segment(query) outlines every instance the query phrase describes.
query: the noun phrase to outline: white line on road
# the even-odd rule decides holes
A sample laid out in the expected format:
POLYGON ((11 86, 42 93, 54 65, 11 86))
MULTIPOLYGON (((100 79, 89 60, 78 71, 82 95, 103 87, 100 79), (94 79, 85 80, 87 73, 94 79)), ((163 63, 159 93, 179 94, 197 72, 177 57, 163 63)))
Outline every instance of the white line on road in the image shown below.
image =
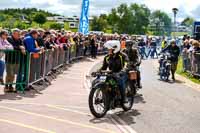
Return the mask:
POLYGON ((0 106, 2 104, 10 104, 23 105, 29 105, 42 106, 50 105, 63 108, 79 109, 89 109, 87 107, 79 106, 73 106, 59 105, 49 104, 45 104, 31 103, 27 102, 29 103, 23 102, 8 102, 2 101, 4 102, 0 102, 0 106))
POLYGON ((70 120, 66 119, 62 119, 51 116, 46 115, 32 112, 27 111, 19 109, 7 107, 5 106, 0 106, 1 109, 4 109, 17 112, 33 116, 37 116, 37 117, 49 119, 55 121, 62 122, 68 124, 69 124, 80 127, 92 129, 100 131, 107 133, 115 133, 115 132, 110 130, 104 129, 94 126, 90 124, 91 125, 87 124, 83 124, 78 122, 74 122, 70 120))
POLYGON ((55 132, 48 130, 39 128, 32 126, 17 122, 3 119, 0 119, 0 122, 4 122, 5 123, 14 125, 26 128, 37 131, 45 133, 55 133, 55 132))
POLYGON ((2 102, 2 104, 10 104, 25 105, 30 105, 41 106, 45 106, 49 108, 57 109, 58 110, 62 110, 74 113, 83 115, 87 116, 85 115, 90 116, 91 116, 91 114, 80 111, 74 110, 75 109, 70 109, 68 106, 68 108, 63 106, 48 104, 44 104, 30 103, 24 103, 10 102, 2 102))

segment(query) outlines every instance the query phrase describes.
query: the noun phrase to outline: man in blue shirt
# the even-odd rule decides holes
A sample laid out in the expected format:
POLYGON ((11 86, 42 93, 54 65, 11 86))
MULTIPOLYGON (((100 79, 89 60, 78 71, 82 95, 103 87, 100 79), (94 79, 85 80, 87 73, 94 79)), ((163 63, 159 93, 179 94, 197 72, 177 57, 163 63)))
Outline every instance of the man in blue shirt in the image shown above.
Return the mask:
POLYGON ((42 49, 41 47, 40 49, 38 45, 37 47, 37 41, 36 40, 38 37, 38 32, 36 30, 32 30, 29 35, 25 37, 24 41, 24 45, 25 45, 27 51, 31 53, 37 53, 41 51, 42 49))
MULTIPOLYGON (((43 47, 39 47, 37 40, 38 36, 38 32, 35 30, 31 30, 29 34, 26 34, 28 35, 24 38, 24 42, 23 40, 26 49, 29 53, 34 53, 32 54, 31 54, 30 67, 30 75, 29 82, 31 82, 35 80, 39 79, 41 71, 41 67, 42 63, 41 64, 42 59, 40 54, 42 53, 44 49, 43 47), (34 54, 38 54, 39 55, 35 57, 34 54)), ((30 90, 28 89, 31 88, 31 86, 28 86, 30 87, 26 90, 30 90)))

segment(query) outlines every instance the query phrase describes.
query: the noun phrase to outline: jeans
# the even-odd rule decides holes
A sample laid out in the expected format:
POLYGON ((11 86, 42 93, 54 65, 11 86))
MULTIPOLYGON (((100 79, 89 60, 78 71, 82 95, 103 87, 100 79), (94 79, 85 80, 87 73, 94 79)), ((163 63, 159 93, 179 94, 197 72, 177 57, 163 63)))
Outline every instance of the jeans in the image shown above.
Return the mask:
POLYGON ((121 73, 117 73, 117 78, 119 85, 120 89, 119 87, 120 91, 121 94, 123 100, 124 98, 125 92, 127 80, 128 80, 128 76, 126 72, 119 72, 121 73))
POLYGON ((187 71, 188 69, 187 70, 188 66, 188 59, 184 58, 183 61, 183 67, 184 71, 187 71))
POLYGON ((1 60, 0 61, 0 79, 3 79, 3 77, 5 66, 5 62, 1 60))
POLYGON ((147 57, 148 57, 145 51, 145 47, 140 47, 139 50, 140 50, 140 54, 142 57, 143 59, 145 55, 147 59, 147 57))
POLYGON ((151 47, 148 54, 148 58, 150 55, 152 59, 153 57, 154 59, 155 53, 158 59, 158 55, 156 45, 155 47, 151 47))

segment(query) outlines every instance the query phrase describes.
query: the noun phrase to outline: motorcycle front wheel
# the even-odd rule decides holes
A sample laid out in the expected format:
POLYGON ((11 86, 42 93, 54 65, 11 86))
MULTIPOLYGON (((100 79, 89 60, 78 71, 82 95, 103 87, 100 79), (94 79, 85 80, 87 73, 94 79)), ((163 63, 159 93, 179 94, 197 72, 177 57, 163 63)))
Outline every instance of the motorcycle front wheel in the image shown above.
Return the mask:
POLYGON ((105 90, 107 89, 103 88, 103 86, 98 86, 100 87, 93 88, 90 93, 89 96, 89 104, 90 112, 97 118, 101 118, 105 116, 109 108, 109 102, 108 95, 105 90))

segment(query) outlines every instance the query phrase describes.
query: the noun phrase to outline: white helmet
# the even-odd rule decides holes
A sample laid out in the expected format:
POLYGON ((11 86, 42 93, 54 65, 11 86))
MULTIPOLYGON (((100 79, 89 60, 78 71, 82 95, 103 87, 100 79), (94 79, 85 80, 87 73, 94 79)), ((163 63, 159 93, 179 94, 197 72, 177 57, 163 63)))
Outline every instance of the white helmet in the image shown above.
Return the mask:
POLYGON ((112 41, 108 41, 104 44, 104 48, 105 47, 108 49, 113 49, 114 51, 112 52, 116 53, 120 51, 120 46, 121 48, 120 43, 120 42, 116 40, 110 40, 112 41))

